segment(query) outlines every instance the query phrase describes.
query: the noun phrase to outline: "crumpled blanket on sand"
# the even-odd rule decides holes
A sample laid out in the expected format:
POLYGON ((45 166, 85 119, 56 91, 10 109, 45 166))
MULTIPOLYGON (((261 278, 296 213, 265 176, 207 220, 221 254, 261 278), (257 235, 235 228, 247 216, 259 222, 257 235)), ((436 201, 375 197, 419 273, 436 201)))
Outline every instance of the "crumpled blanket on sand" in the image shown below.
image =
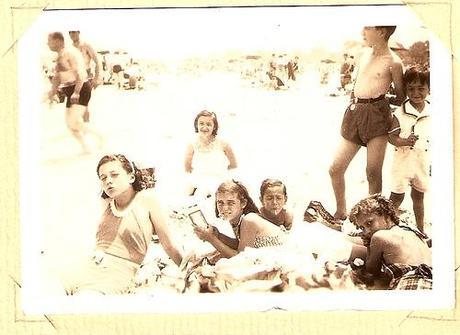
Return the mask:
POLYGON ((287 292, 304 291, 314 289, 343 290, 358 290, 365 287, 354 274, 350 266, 334 262, 323 263, 315 259, 311 253, 294 252, 284 247, 268 247, 264 248, 249 248, 229 259, 221 258, 216 251, 190 260, 180 269, 172 264, 161 263, 157 266, 151 265, 155 270, 147 281, 138 283, 138 287, 132 288, 131 293, 152 294, 162 292, 191 293, 214 293, 253 292, 287 292))

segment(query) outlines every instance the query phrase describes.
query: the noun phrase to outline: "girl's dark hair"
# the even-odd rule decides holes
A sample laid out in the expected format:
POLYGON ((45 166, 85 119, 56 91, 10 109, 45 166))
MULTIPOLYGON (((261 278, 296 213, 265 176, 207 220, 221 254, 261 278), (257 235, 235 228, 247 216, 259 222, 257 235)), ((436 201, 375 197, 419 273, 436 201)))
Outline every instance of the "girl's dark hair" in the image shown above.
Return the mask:
POLYGON ((264 198, 263 197, 267 189, 267 188, 277 186, 282 186, 283 192, 286 197, 287 197, 287 192, 285 184, 281 181, 277 179, 272 179, 268 178, 270 179, 265 179, 262 183, 260 189, 260 197, 264 198))
POLYGON ((217 193, 223 193, 227 192, 232 193, 236 193, 240 201, 246 201, 247 203, 243 210, 243 214, 254 213, 259 214, 259 211, 252 198, 251 198, 247 189, 243 184, 235 180, 231 180, 223 183, 219 186, 216 192, 216 201, 215 208, 216 218, 219 214, 217 207, 217 193))
POLYGON ((409 83, 417 82, 418 81, 421 85, 427 84, 428 88, 430 88, 430 72, 421 69, 416 66, 414 66, 406 70, 403 76, 403 82, 405 89, 409 83))
MULTIPOLYGON (((154 177, 154 168, 142 169, 138 169, 135 164, 127 159, 124 155, 120 154, 115 154, 113 155, 107 155, 101 158, 97 166, 96 172, 99 177, 99 168, 106 163, 113 161, 118 161, 121 165, 124 170, 128 173, 133 173, 135 178, 134 182, 132 184, 133 189, 137 192, 147 188, 153 187, 155 182, 154 177)), ((101 196, 104 199, 108 198, 107 194, 103 190, 101 196)))
POLYGON ((352 223, 356 225, 356 221, 358 216, 364 214, 370 214, 372 213, 380 215, 390 219, 394 224, 399 225, 399 218, 396 213, 395 209, 392 202, 384 197, 380 194, 374 194, 358 202, 350 211, 349 218, 352 223))
POLYGON ((216 136, 217 135, 218 127, 218 123, 216 114, 214 112, 210 112, 206 110, 202 110, 204 111, 199 112, 195 118, 194 123, 195 132, 198 133, 198 119, 203 116, 210 117, 211 117, 214 125, 214 129, 213 130, 212 135, 216 136))

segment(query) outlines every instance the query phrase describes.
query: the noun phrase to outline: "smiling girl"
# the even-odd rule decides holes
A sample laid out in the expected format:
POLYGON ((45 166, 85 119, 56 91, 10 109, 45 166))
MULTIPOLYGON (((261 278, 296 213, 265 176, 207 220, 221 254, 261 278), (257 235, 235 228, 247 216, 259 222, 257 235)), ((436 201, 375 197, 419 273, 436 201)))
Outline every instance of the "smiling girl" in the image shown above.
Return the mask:
POLYGON ((216 194, 216 215, 230 223, 236 238, 236 244, 228 243, 224 235, 219 232, 215 227, 210 226, 206 229, 196 227, 195 232, 199 238, 210 243, 220 252, 223 257, 231 257, 242 251, 247 247, 251 247, 255 248, 280 245, 284 242, 285 234, 280 228, 260 216, 257 208, 244 185, 239 182, 233 180, 222 183, 218 188, 216 194))
POLYGON ((217 117, 215 113, 204 110, 195 116, 194 126, 197 136, 195 140, 187 146, 185 158, 185 171, 191 174, 191 183, 189 195, 195 195, 197 190, 202 194, 207 195, 212 193, 221 182, 229 178, 228 170, 237 168, 237 164, 231 145, 217 137, 218 127, 217 117))

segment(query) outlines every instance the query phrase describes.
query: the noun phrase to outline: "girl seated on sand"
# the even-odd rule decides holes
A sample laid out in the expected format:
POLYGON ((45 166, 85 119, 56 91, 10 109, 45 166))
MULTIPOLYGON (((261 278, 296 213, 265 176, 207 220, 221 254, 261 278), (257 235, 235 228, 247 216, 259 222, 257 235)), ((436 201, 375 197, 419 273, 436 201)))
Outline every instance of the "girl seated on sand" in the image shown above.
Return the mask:
POLYGON ((287 194, 286 187, 280 180, 274 179, 265 179, 262 183, 260 189, 260 199, 262 206, 260 209, 260 215, 265 219, 286 230, 291 230, 293 219, 293 214, 285 208, 287 200, 287 194))
POLYGON ((237 164, 231 145, 217 137, 218 127, 218 121, 215 113, 204 110, 196 115, 194 122, 195 131, 198 135, 195 140, 188 145, 185 157, 185 171, 191 174, 191 184, 188 193, 192 195, 199 193, 206 196, 212 194, 218 185, 223 181, 229 178, 228 170, 237 168, 237 164))
POLYGON ((105 155, 98 163, 96 171, 101 182, 102 192, 101 196, 104 200, 104 211, 96 235, 96 251, 93 258, 86 261, 81 270, 80 278, 73 278, 65 283, 65 288, 68 295, 85 293, 116 294, 125 293, 133 283, 134 278, 145 256, 153 234, 157 234, 160 242, 166 252, 177 265, 182 261, 182 254, 174 243, 168 229, 161 205, 155 194, 146 187, 153 187, 144 183, 141 171, 123 155, 105 155))
POLYGON ((234 180, 222 183, 218 188, 215 195, 216 205, 216 215, 230 222, 237 239, 231 239, 218 231, 215 227, 210 225, 206 228, 195 227, 194 230, 199 238, 210 243, 220 252, 222 257, 230 258, 234 256, 248 247, 256 248, 274 246, 281 246, 294 249, 300 248, 319 255, 324 259, 343 260, 351 260, 357 257, 365 258, 366 251, 363 246, 355 245, 345 239, 345 235, 326 227, 319 223, 306 223, 296 225, 289 235, 279 227, 261 217, 257 208, 244 185, 234 180))

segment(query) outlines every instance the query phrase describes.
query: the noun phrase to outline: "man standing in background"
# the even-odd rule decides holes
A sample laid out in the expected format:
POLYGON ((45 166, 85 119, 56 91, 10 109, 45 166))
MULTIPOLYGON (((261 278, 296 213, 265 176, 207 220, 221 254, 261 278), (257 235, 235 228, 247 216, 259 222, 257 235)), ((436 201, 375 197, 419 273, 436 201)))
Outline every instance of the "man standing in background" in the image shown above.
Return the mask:
MULTIPOLYGON (((97 54, 90 44, 80 41, 80 31, 69 31, 69 36, 73 42, 73 46, 80 50, 81 54, 82 53, 86 68, 87 73, 88 81, 90 85, 91 89, 95 89, 101 82, 100 72, 101 66, 99 59, 97 54), (94 76, 92 71, 91 61, 95 62, 94 72, 94 76)), ((83 117, 85 122, 89 122, 89 110, 87 106, 83 117)))
POLYGON ((96 136, 99 142, 99 148, 102 148, 104 141, 103 137, 88 124, 83 121, 83 116, 86 110, 91 97, 91 88, 86 76, 84 60, 80 52, 74 48, 65 46, 64 37, 61 32, 53 32, 48 35, 48 46, 50 50, 57 53, 55 73, 52 79, 52 86, 47 96, 50 101, 53 100, 59 89, 64 93, 67 98, 65 119, 68 129, 81 146, 83 155, 91 152, 86 139, 88 133, 96 136))

